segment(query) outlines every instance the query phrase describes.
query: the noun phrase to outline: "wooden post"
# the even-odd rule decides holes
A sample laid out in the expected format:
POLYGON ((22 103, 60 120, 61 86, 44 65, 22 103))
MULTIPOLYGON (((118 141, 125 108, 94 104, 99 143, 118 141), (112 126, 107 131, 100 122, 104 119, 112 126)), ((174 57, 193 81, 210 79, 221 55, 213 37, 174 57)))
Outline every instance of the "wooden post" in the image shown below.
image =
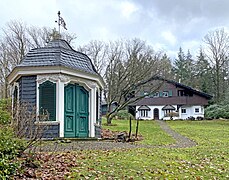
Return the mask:
POLYGON ((137 123, 136 128, 135 138, 137 139, 138 131, 139 123, 139 119, 137 119, 137 123))
POLYGON ((131 129, 132 131, 131 127, 132 129, 131 125, 132 127, 131 122, 132 120, 130 115, 129 123, 129 127, 130 125, 129 130, 129 140, 131 137, 131 129))

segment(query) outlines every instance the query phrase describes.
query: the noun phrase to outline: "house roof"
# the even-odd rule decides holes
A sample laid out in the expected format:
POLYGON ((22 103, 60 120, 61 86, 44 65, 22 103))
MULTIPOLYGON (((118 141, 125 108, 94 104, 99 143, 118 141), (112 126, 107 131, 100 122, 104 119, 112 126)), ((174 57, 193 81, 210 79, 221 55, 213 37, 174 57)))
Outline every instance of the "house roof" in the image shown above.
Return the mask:
POLYGON ((97 74, 97 73, 90 59, 87 55, 80 52, 74 50, 65 40, 59 39, 58 40, 54 40, 48 43, 45 47, 32 49, 28 53, 25 57, 17 67, 34 67, 55 66, 62 66, 77 70, 83 71, 92 74, 97 74))
POLYGON ((175 110, 176 108, 174 106, 170 105, 166 105, 161 109, 164 110, 175 110))
POLYGON ((139 107, 138 110, 150 110, 150 109, 147 105, 143 105, 139 107))
POLYGON ((175 81, 173 80, 169 80, 159 76, 157 76, 156 79, 165 81, 169 83, 173 84, 177 87, 182 87, 180 88, 186 89, 194 93, 195 94, 197 94, 208 99, 211 99, 213 96, 203 92, 195 89, 191 87, 175 81))
POLYGON ((136 102, 130 105, 142 106, 140 105, 146 105, 150 106, 157 105, 164 106, 169 104, 178 105, 207 105, 209 100, 213 97, 212 96, 208 94, 197 90, 183 84, 177 82, 173 80, 168 80, 159 76, 155 76, 150 79, 152 80, 160 80, 171 84, 177 88, 178 87, 193 93, 196 95, 192 97, 184 96, 180 96, 162 97, 147 97, 143 98, 136 102))

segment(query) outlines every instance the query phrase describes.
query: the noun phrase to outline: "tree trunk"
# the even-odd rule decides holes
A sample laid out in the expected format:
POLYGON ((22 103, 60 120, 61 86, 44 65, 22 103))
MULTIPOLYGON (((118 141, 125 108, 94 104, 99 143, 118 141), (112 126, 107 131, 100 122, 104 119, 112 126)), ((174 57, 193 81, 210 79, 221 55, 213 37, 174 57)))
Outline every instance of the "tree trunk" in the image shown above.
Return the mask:
POLYGON ((114 116, 114 113, 107 113, 106 117, 107 119, 107 125, 111 125, 112 124, 112 120, 114 116))
POLYGON ((107 125, 111 125, 112 119, 109 115, 107 118, 107 125))

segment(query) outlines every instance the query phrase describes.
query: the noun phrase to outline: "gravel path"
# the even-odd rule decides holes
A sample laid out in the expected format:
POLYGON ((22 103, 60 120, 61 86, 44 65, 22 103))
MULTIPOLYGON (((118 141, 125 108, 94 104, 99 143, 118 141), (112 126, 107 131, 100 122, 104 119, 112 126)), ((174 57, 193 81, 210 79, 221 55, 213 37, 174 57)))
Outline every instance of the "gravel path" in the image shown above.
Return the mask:
POLYGON ((55 152, 59 151, 63 152, 75 150, 104 150, 119 149, 123 149, 142 148, 140 147, 147 148, 157 148, 161 147, 166 148, 183 148, 192 147, 197 145, 195 142, 184 136, 176 132, 169 127, 165 121, 160 120, 156 120, 156 121, 165 132, 171 136, 177 141, 175 142, 177 143, 163 146, 157 146, 145 145, 130 143, 126 143, 110 141, 75 141, 71 141, 64 143, 62 143, 57 141, 48 143, 48 145, 43 145, 45 146, 38 147, 35 149, 36 151, 51 152, 55 152))
POLYGON ((183 148, 192 147, 197 145, 197 143, 184 136, 183 136, 180 134, 171 129, 167 124, 166 121, 160 120, 156 120, 156 121, 165 132, 171 136, 176 140, 176 144, 168 145, 164 147, 177 148, 183 148))

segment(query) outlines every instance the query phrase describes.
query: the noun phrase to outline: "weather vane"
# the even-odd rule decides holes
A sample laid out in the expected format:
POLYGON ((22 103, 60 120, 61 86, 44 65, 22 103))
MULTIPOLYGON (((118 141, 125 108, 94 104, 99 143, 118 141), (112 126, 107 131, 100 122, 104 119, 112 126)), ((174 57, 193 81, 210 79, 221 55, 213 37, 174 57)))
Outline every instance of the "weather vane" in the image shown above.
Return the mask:
POLYGON ((58 20, 54 22, 58 23, 58 29, 60 35, 60 26, 61 26, 66 30, 67 30, 65 21, 64 20, 60 15, 60 11, 58 11, 57 15, 58 13, 58 20))

